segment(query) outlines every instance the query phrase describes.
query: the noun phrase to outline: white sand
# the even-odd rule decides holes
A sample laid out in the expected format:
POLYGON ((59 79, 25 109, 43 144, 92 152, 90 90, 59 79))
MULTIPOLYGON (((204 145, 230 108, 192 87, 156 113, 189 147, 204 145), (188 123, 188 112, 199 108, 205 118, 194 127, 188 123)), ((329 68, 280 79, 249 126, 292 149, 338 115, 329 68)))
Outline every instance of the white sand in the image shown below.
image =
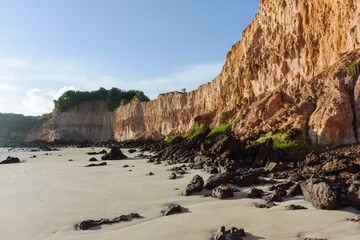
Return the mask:
MULTIPOLYGON (((298 197, 279 204, 279 206, 269 209, 254 208, 253 203, 262 201, 246 198, 247 187, 242 189, 233 199, 223 200, 201 197, 205 192, 187 197, 181 196, 181 192, 195 174, 199 174, 206 180, 210 174, 200 171, 193 171, 176 180, 168 180, 170 172, 165 170, 171 167, 146 163, 146 160, 135 159, 116 161, 109 161, 107 166, 84 168, 91 156, 85 154, 91 149, 62 149, 61 151, 51 152, 52 156, 45 156, 43 152, 9 154, 27 162, 18 164, 0 165, 0 240, 45 239, 84 239, 88 240, 125 239, 138 240, 151 239, 208 239, 220 226, 244 228, 248 236, 244 239, 299 239, 299 236, 320 237, 331 239, 360 239, 360 224, 349 222, 345 219, 360 213, 352 208, 335 211, 317 210, 309 203, 298 197), (80 221, 90 219, 111 218, 134 212, 145 217, 131 222, 123 222, 110 225, 103 225, 96 229, 85 231, 74 231, 74 225, 80 221), (159 212, 170 203, 177 203, 188 209, 190 212, 166 217, 159 212), (300 204, 309 208, 308 210, 287 211, 284 206, 290 204, 300 204), (135 165, 135 168, 122 168, 124 164, 135 165), (145 176, 150 171, 155 172, 155 176, 145 176), (38 158, 29 159, 34 153, 38 158), (67 160, 74 159, 73 163, 67 160)), ((0 160, 6 159, 8 153, 0 153, 0 160)), ((124 149, 126 155, 133 156, 138 153, 130 154, 124 149)), ((94 156, 99 159, 101 155, 94 156)))

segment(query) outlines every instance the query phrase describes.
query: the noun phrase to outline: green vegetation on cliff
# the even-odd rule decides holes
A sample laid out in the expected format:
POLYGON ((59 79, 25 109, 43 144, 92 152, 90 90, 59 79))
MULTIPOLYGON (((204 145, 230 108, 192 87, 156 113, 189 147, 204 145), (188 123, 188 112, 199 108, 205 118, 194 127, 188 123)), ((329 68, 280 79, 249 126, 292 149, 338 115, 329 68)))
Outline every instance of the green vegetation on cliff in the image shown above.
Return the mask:
POLYGON ((206 128, 206 125, 204 123, 198 124, 200 123, 196 123, 194 127, 193 127, 189 130, 183 135, 183 138, 188 139, 194 138, 196 136, 201 133, 203 133, 206 128))
POLYGON ((66 92, 56 100, 54 100, 55 106, 60 112, 64 112, 70 108, 75 106, 78 104, 86 101, 101 100, 109 101, 108 107, 110 111, 114 111, 120 104, 122 102, 127 103, 133 99, 137 98, 141 101, 151 101, 142 91, 132 90, 126 91, 116 88, 111 88, 109 91, 104 88, 100 88, 99 90, 93 91, 87 92, 89 91, 78 91, 70 90, 66 92))
POLYGON ((211 130, 212 131, 208 134, 206 138, 209 140, 215 140, 219 137, 221 133, 231 131, 232 129, 233 123, 224 123, 220 125, 211 130))
POLYGON ((262 136, 255 141, 259 143, 264 143, 266 140, 270 138, 274 140, 273 148, 277 150, 291 152, 298 151, 302 149, 307 147, 307 144, 305 140, 301 138, 301 133, 296 129, 292 128, 291 124, 280 128, 274 131, 268 133, 262 136))
POLYGON ((169 143, 170 143, 177 137, 179 136, 176 135, 171 137, 170 137, 164 140, 164 142, 169 143))
POLYGON ((351 75, 355 81, 357 79, 360 73, 360 66, 358 62, 352 62, 348 67, 347 71, 349 75, 351 75))
POLYGON ((50 113, 39 116, 25 116, 21 114, 15 114, 11 113, 7 114, 3 113, 0 113, 0 140, 7 142, 10 141, 15 141, 19 140, 20 135, 25 135, 31 130, 39 127, 53 115, 50 113))

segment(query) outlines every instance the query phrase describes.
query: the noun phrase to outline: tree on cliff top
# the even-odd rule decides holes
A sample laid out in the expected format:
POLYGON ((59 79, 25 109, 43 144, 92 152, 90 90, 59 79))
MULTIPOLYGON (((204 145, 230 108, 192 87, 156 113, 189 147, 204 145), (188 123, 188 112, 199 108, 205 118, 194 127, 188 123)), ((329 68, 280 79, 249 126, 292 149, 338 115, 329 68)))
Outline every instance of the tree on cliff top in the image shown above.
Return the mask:
POLYGON ((133 90, 126 91, 116 88, 111 88, 109 91, 104 88, 100 88, 99 90, 93 91, 87 92, 89 91, 76 91, 72 90, 66 91, 63 95, 58 98, 58 100, 54 100, 55 106, 60 112, 64 112, 70 108, 75 106, 82 102, 86 101, 101 100, 105 100, 103 101, 109 100, 108 108, 111 111, 115 110, 121 102, 127 103, 131 101, 132 99, 137 98, 141 101, 147 101, 151 100, 141 91, 133 90))
POLYGON ((39 116, 25 116, 21 114, 16 114, 10 113, 8 114, 4 113, 0 113, 0 142, 3 141, 8 142, 8 141, 12 142, 17 141, 21 134, 25 134, 34 129, 39 127, 53 115, 50 113, 39 116))

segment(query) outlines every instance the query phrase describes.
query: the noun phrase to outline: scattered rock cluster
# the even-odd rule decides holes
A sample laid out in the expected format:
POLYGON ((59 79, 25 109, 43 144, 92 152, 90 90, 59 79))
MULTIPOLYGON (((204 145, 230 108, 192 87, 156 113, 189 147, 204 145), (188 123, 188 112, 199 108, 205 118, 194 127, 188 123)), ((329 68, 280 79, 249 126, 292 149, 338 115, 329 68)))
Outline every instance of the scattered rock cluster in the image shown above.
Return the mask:
POLYGON ((111 224, 120 222, 125 221, 130 221, 133 219, 138 219, 142 217, 138 214, 136 213, 132 213, 128 215, 122 215, 118 217, 112 219, 108 219, 104 218, 99 220, 86 220, 79 223, 75 225, 75 229, 78 230, 87 230, 93 227, 94 227, 106 224, 111 224))

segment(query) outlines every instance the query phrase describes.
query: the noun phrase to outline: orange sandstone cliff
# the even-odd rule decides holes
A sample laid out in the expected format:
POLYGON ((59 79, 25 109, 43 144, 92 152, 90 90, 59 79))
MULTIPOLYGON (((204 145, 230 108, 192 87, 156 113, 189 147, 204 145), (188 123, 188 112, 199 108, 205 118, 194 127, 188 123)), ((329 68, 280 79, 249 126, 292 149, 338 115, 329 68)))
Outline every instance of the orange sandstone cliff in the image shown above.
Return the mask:
POLYGON ((113 140, 113 127, 115 119, 115 113, 108 110, 108 105, 105 101, 97 100, 98 101, 84 102, 66 111, 61 113, 55 110, 51 119, 43 124, 40 129, 30 132, 25 140, 26 141, 42 140, 49 141, 59 140, 70 141, 100 141, 113 140))
MULTIPOLYGON (((113 125, 109 131, 110 119, 95 118, 91 122, 73 120, 80 118, 82 113, 78 111, 76 117, 72 117, 71 112, 62 114, 54 113, 52 126, 43 127, 43 132, 39 134, 44 139, 44 128, 59 134, 55 138, 67 140, 99 140, 112 137, 118 141, 149 137, 157 139, 177 134, 182 134, 194 125, 196 119, 204 119, 213 127, 219 124, 221 112, 227 111, 231 120, 242 118, 234 128, 235 132, 242 137, 261 130, 266 131, 289 123, 302 130, 303 134, 313 143, 332 144, 354 143, 360 140, 360 81, 347 74, 347 68, 351 63, 360 59, 360 0, 261 0, 259 12, 254 20, 243 33, 243 39, 235 44, 227 55, 225 64, 220 75, 210 82, 189 93, 182 94, 177 92, 162 94, 155 100, 148 102, 142 102, 135 100, 128 104, 119 106, 113 115, 113 125), (239 96, 244 97, 244 101, 238 101, 239 96), (95 127, 89 127, 93 123, 95 127)), ((52 135, 48 140, 55 139, 52 135)))

